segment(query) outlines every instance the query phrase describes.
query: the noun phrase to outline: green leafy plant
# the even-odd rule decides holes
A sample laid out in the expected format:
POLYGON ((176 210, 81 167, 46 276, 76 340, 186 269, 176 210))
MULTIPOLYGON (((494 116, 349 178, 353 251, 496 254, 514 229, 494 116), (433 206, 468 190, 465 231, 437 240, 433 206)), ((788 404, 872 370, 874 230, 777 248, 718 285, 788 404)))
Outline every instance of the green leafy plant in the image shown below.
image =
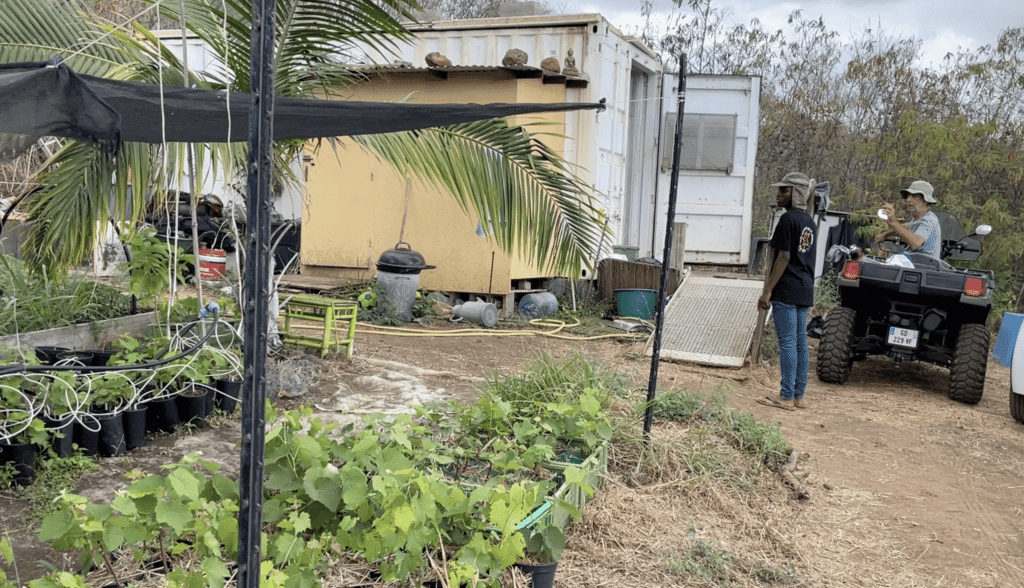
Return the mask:
POLYGON ((101 373, 90 378, 87 403, 90 408, 101 412, 111 412, 123 406, 127 406, 138 393, 134 381, 138 379, 129 371, 111 371, 101 373))
POLYGON ((26 381, 35 381, 33 388, 38 396, 43 398, 44 414, 48 417, 57 419, 87 406, 85 394, 80 387, 80 383, 72 371, 60 370, 37 375, 37 374, 26 375, 26 381))
POLYGON ((45 442, 45 437, 40 438, 39 431, 45 432, 45 425, 38 419, 34 418, 31 409, 31 400, 19 388, 15 388, 7 384, 2 384, 0 388, 0 406, 2 410, 0 414, 0 439, 9 444, 22 443, 30 443, 39 440, 45 442))
MULTIPOLYGON (((538 505, 532 511, 532 515, 517 526, 525 541, 526 560, 535 563, 551 563, 559 560, 566 546, 566 540, 564 529, 570 522, 578 522, 582 520, 582 515, 577 507, 560 496, 552 495, 549 491, 542 499, 542 504, 546 502, 549 510, 545 510, 538 505), (557 507, 570 520, 558 521, 550 511, 557 507)), ((585 493, 592 496, 595 489, 584 483, 584 472, 577 467, 568 467, 564 473, 564 484, 577 486, 585 493)))
POLYGON ((209 384, 214 380, 238 375, 242 364, 238 361, 235 352, 222 350, 214 347, 204 346, 197 351, 193 364, 198 382, 209 384))
POLYGON ((10 581, 4 569, 0 567, 0 588, 18 588, 21 584, 12 547, 8 536, 4 535, 0 540, 0 553, 7 565, 11 567, 15 574, 15 581, 10 581))
MULTIPOLYGON (((539 478, 525 475, 553 451, 534 437, 540 449, 531 454, 505 425, 488 438, 485 423, 502 423, 511 405, 489 399, 479 411, 468 405, 439 406, 384 421, 382 415, 366 416, 363 428, 322 423, 308 408, 279 415, 269 407, 268 421, 276 423, 266 436, 263 520, 265 562, 281 574, 272 581, 294 585, 315 585, 318 571, 344 553, 378 565, 383 581, 404 580, 433 570, 432 555, 444 551, 450 564, 445 571, 453 585, 488 578, 482 585, 496 586, 502 571, 521 558, 558 559, 565 544, 563 526, 579 518, 578 506, 567 497, 593 493, 582 469, 571 466, 539 478), (445 467, 471 459, 487 463, 500 473, 478 484, 451 477, 445 467), (459 422, 474 427, 473 434, 458 434, 459 422), (453 411, 470 415, 464 418, 450 418, 453 411)), ((68 494, 57 501, 58 507, 44 518, 41 537, 59 550, 80 549, 83 564, 109 566, 108 552, 127 546, 141 559, 159 557, 169 566, 187 551, 201 560, 208 582, 218 587, 229 575, 219 562, 237 557, 238 486, 202 461, 192 458, 169 467, 167 476, 140 476, 105 507, 68 494)), ((186 585, 201 581, 196 572, 177 568, 173 581, 186 585)), ((126 340, 121 348, 135 346, 126 340)))
POLYGON ((186 253, 180 246, 175 249, 166 241, 157 237, 155 229, 145 228, 136 232, 128 241, 131 254, 131 260, 122 265, 128 270, 130 279, 130 291, 145 305, 152 305, 160 295, 168 291, 172 278, 180 282, 184 282, 186 273, 190 264, 194 263, 194 256, 186 253))

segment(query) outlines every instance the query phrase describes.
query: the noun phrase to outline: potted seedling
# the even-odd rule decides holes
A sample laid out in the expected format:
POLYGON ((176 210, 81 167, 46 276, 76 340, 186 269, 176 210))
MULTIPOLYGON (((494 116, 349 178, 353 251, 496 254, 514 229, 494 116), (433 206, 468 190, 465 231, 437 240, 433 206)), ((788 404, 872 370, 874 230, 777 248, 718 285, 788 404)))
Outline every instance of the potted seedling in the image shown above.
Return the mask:
POLYGON ((25 374, 23 386, 29 390, 36 390, 36 398, 42 398, 43 407, 41 417, 46 426, 52 430, 54 438, 52 448, 57 457, 67 457, 73 455, 73 437, 75 426, 75 415, 87 407, 86 394, 79 390, 79 383, 73 371, 61 370, 38 374, 25 374))
POLYGON ((128 366, 137 366, 148 361, 146 347, 132 336, 125 334, 111 344, 114 351, 107 364, 112 370, 111 374, 118 374, 131 383, 132 390, 122 413, 126 447, 129 451, 145 445, 149 409, 146 391, 152 379, 152 372, 144 369, 127 369, 128 366))
POLYGON ((127 448, 123 415, 124 410, 132 404, 138 393, 129 372, 121 371, 109 371, 94 375, 90 380, 90 388, 88 394, 89 410, 97 426, 97 449, 99 454, 105 457, 120 456, 127 448))
POLYGON ((9 480, 20 486, 29 486, 35 478, 35 464, 38 446, 45 446, 49 441, 49 436, 45 425, 41 419, 35 418, 32 398, 22 390, 14 387, 9 383, 0 384, 0 456, 0 462, 11 475, 9 480))
POLYGON ((180 421, 201 428, 205 426, 208 413, 208 399, 212 389, 207 386, 210 380, 203 370, 204 366, 198 353, 174 360, 158 368, 154 377, 160 384, 159 388, 178 392, 175 398, 180 421))
POLYGON ((530 574, 533 588, 552 588, 558 562, 566 545, 565 529, 573 522, 580 522, 582 516, 574 501, 567 500, 572 494, 583 492, 592 494, 594 489, 583 483, 585 474, 583 470, 570 466, 564 471, 561 486, 552 494, 545 496, 543 504, 534 510, 530 516, 516 527, 525 540, 525 557, 515 564, 522 572, 530 574))
POLYGON ((196 358, 196 370, 199 375, 205 378, 204 384, 208 383, 211 387, 207 412, 211 413, 214 407, 225 412, 230 413, 234 411, 240 394, 242 365, 240 354, 236 349, 225 349, 209 346, 205 346, 198 351, 196 358))
POLYGON ((115 369, 121 366, 147 366, 121 372, 133 382, 136 393, 124 413, 127 448, 131 449, 144 443, 145 431, 173 432, 180 422, 176 400, 178 389, 177 371, 171 365, 162 365, 154 368, 149 366, 165 355, 169 346, 168 339, 161 337, 140 340, 125 333, 111 344, 118 351, 111 357, 108 365, 115 369))

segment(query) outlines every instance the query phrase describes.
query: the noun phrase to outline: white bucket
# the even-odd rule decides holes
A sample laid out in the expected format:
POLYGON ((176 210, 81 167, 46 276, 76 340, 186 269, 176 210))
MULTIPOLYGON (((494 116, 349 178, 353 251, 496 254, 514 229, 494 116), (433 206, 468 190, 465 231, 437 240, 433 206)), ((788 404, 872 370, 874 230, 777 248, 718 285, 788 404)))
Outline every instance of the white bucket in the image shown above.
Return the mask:
POLYGON ((463 319, 474 323, 480 324, 486 327, 493 327, 497 323, 498 317, 497 307, 491 303, 480 301, 473 301, 454 306, 452 309, 452 321, 456 322, 463 319))
POLYGON ((383 301, 394 306, 396 315, 400 318, 407 321, 412 320, 412 308, 415 301, 419 280, 419 273, 400 274, 378 270, 376 276, 381 288, 381 297, 383 301))

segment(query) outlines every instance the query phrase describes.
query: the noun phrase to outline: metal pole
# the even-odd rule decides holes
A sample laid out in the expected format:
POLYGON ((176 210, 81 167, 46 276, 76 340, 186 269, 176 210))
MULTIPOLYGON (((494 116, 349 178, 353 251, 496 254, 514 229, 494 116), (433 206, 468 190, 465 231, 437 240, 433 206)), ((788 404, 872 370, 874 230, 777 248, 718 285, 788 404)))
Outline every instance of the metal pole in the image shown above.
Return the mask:
MULTIPOLYGON (((193 275, 197 290, 197 301, 200 309, 205 307, 203 296, 203 282, 201 273, 200 250, 198 230, 197 200, 199 196, 196 189, 196 176, 193 150, 194 144, 187 143, 183 146, 186 150, 190 192, 189 207, 192 224, 191 239, 193 254, 193 275)), ((182 53, 183 87, 190 87, 190 73, 188 65, 188 52, 185 10, 185 0, 180 0, 179 24, 181 29, 182 53)), ((206 327, 205 322, 200 321, 200 331, 204 336, 206 327)), ((180 204, 180 190, 179 190, 176 204, 180 204)))
POLYGON ((659 288, 656 317, 656 326, 653 340, 651 364, 643 431, 645 441, 649 441, 653 415, 653 402, 655 398, 660 357, 660 351, 666 303, 666 294, 671 263, 671 253, 673 241, 674 223, 678 188, 679 170, 679 160, 682 147, 684 106, 685 100, 687 58, 684 52, 680 57, 679 78, 673 159, 666 227, 661 279, 659 288))
POLYGON ((247 197, 246 271, 243 302, 244 334, 244 366, 242 396, 242 431, 239 528, 239 588, 260 588, 260 537, 262 517, 265 434, 266 359, 268 348, 268 304, 271 279, 270 268, 270 229, 272 156, 272 131, 274 108, 274 74, 273 69, 275 0, 253 0, 250 83, 252 99, 249 114, 247 197))

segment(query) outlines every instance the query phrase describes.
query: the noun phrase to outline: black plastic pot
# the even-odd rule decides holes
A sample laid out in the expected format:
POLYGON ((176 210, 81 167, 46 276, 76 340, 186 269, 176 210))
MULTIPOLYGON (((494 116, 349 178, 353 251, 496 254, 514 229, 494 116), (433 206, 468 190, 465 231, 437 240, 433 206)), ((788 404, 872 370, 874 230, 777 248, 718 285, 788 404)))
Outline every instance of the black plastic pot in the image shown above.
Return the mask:
POLYGON ((215 388, 206 386, 203 386, 203 389, 206 390, 205 399, 204 416, 208 416, 213 414, 214 409, 215 399, 217 392, 215 388))
POLYGON ((117 352, 112 350, 87 350, 84 352, 92 354, 93 358, 92 366, 107 366, 109 359, 117 352))
POLYGON ((151 400, 147 403, 146 418, 146 427, 148 432, 157 432, 172 433, 181 423, 176 401, 174 397, 168 397, 159 399, 151 400))
POLYGON ((216 390, 215 401, 215 407, 229 414, 234 412, 241 394, 242 380, 225 380, 221 379, 215 381, 216 390))
POLYGON ((182 424, 190 424, 198 428, 202 428, 206 426, 207 406, 207 400, 210 390, 204 387, 195 386, 184 390, 178 394, 176 398, 178 411, 182 424))
POLYGON ((545 564, 533 564, 519 563, 513 564, 517 567, 525 574, 531 574, 531 582, 530 586, 534 588, 553 588, 555 575, 558 561, 545 564))
POLYGON ((70 417, 56 418, 44 415, 41 418, 47 428, 51 429, 54 433, 51 448, 57 457, 68 457, 73 454, 74 434, 74 423, 70 417))
POLYGON ((83 414, 79 422, 74 423, 73 441, 78 446, 84 456, 95 456, 99 454, 99 439, 100 437, 99 422, 94 416, 87 414, 83 414))
POLYGON ((122 417, 124 429, 126 450, 130 451, 139 448, 144 447, 146 443, 146 431, 147 409, 147 405, 139 405, 123 412, 122 417))
POLYGON ((13 464, 15 471, 13 482, 20 486, 30 486, 36 477, 35 463, 36 464, 37 449, 33 444, 27 443, 20 443, 8 444, 4 443, 0 445, 0 463, 8 463, 13 464))
POLYGON ((38 358, 42 363, 50 365, 56 362, 58 353, 69 351, 69 348, 58 346, 35 346, 35 352, 38 358))
POLYGON ((96 417, 100 424, 98 451, 100 456, 107 457, 115 457, 124 454, 126 450, 126 445, 123 421, 121 412, 114 415, 105 415, 96 417))
POLYGON ((72 365, 93 366, 94 357, 93 354, 85 351, 66 351, 57 353, 57 361, 66 362, 70 361, 72 365))

